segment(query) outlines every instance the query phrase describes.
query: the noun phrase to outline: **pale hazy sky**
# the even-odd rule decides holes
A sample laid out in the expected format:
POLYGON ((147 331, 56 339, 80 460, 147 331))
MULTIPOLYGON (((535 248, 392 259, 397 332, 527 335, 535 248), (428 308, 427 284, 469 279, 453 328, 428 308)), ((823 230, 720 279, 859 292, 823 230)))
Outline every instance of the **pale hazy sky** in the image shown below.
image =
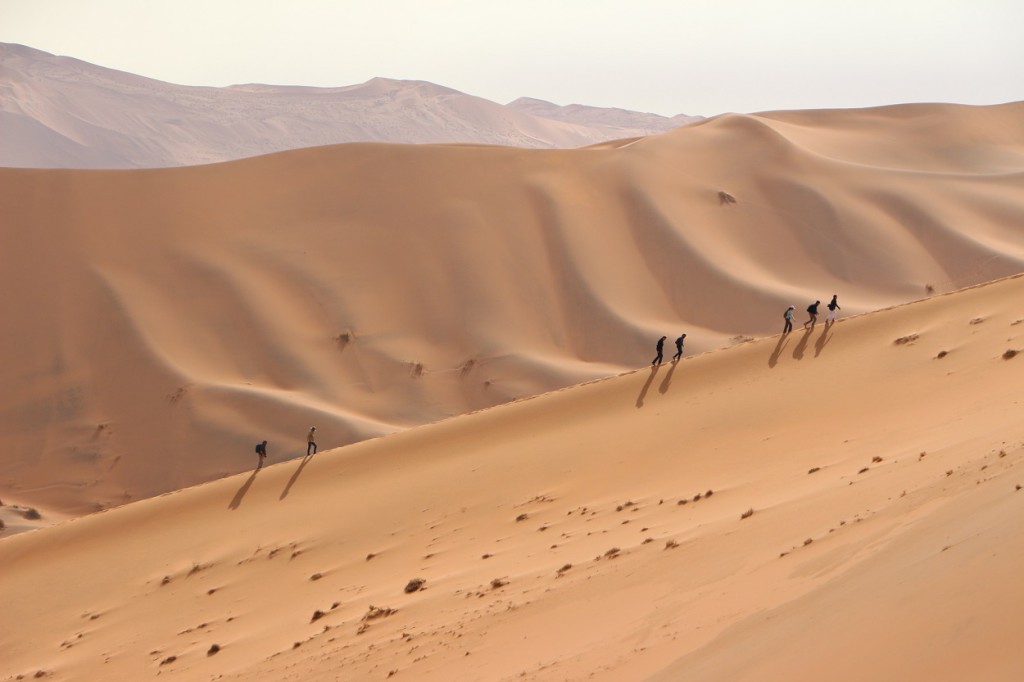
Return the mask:
POLYGON ((667 115, 869 106, 907 102, 994 103, 1024 99, 1024 0, 172 0, 0 0, 0 42, 12 42, 173 83, 220 86, 239 83, 328 86, 352 85, 376 77, 425 80, 502 103, 525 95, 564 104, 613 106, 667 115))

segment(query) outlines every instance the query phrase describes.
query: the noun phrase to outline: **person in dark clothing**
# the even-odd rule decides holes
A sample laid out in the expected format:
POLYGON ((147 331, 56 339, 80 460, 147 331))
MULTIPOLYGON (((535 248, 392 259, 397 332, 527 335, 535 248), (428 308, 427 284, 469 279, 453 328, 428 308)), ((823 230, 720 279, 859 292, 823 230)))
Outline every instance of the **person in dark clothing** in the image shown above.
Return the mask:
POLYGON ((675 343, 677 351, 673 357, 673 361, 678 361, 681 357, 683 350, 684 340, 687 334, 683 333, 676 339, 675 343))
POLYGON ((663 360, 663 351, 664 343, 667 337, 663 335, 658 341, 656 346, 657 354, 651 364, 656 365, 661 364, 663 360))
POLYGON ((258 456, 258 464, 257 469, 261 469, 264 463, 267 454, 266 447, 268 441, 264 440, 255 446, 255 451, 258 456))
POLYGON ((837 294, 834 294, 827 307, 829 311, 826 318, 826 324, 833 323, 837 317, 837 311, 841 309, 837 301, 837 294))
POLYGON ((793 328, 793 317, 796 306, 790 305, 787 309, 784 314, 784 318, 785 322, 783 334, 787 334, 791 332, 793 328))
POLYGON ((809 314, 809 320, 803 325, 807 329, 809 325, 812 330, 816 322, 818 311, 818 306, 820 305, 820 301, 814 301, 816 302, 808 306, 807 311, 809 314))

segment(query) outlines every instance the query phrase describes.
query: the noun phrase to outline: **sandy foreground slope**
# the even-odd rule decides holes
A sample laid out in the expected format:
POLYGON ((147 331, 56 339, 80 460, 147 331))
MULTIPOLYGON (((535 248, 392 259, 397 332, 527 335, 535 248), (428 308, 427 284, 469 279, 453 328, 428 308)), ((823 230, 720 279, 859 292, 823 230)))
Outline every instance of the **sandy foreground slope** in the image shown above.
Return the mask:
POLYGON ((870 311, 1024 270, 1024 103, 990 107, 923 105, 867 110, 724 116, 657 136, 586 149, 550 151, 464 146, 349 145, 303 150, 219 165, 144 171, 41 171, 0 169, 0 213, 3 223, 0 367, 0 500, 41 508, 44 523, 62 513, 78 515, 220 477, 252 466, 256 441, 269 439, 271 463, 302 455, 308 426, 317 425, 320 447, 335 447, 649 364, 656 337, 687 332, 688 354, 779 331, 783 309, 839 294, 844 314, 870 311))
POLYGON ((128 505, 0 541, 0 679, 73 680, 384 680, 1011 680, 1024 676, 1024 656, 1016 643, 1024 613, 1024 424, 1019 403, 1024 357, 1009 352, 1024 348, 1024 278, 1016 277, 945 296, 685 359, 680 364, 643 369, 128 505), (403 590, 414 577, 426 581, 415 593, 403 590))

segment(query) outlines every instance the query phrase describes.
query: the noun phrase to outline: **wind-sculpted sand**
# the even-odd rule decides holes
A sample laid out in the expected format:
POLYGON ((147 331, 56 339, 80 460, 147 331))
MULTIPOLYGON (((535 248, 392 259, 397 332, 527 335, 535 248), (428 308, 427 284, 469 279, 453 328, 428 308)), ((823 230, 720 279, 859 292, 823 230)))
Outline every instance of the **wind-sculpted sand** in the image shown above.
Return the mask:
POLYGON ((219 165, 147 171, 0 170, 0 212, 5 217, 0 310, 6 331, 0 354, 0 498, 41 510, 44 523, 58 513, 83 514, 221 477, 255 466, 254 443, 268 439, 271 464, 302 455, 309 426, 317 425, 320 448, 338 447, 649 364, 655 338, 687 331, 687 356, 778 332, 783 309, 839 294, 843 315, 849 316, 1019 272, 1024 260, 1019 232, 1024 209, 1024 104, 995 107, 903 106, 877 110, 728 115, 658 136, 587 149, 548 151, 466 146, 347 145, 296 151, 219 165))
POLYGON ((1024 552, 1024 436, 1019 401, 1024 359, 1007 351, 1024 349, 1024 278, 1015 278, 684 359, 677 364, 638 370, 160 496, 0 541, 2 623, 0 679, 139 680, 166 676, 182 680, 733 680, 1020 679, 1024 658, 1015 644, 1024 598, 1019 578, 1024 552))

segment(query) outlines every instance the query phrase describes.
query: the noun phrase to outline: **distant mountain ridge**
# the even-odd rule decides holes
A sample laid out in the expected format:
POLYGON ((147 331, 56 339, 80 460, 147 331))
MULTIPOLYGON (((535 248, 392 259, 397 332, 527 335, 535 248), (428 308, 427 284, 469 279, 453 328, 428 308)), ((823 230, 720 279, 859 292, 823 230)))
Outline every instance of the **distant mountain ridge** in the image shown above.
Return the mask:
POLYGON ((685 116, 665 117, 647 113, 579 105, 562 106, 526 97, 504 105, 428 82, 374 78, 362 84, 332 88, 246 84, 221 88, 175 85, 14 44, 0 44, 0 166, 35 168, 146 168, 214 163, 292 149, 351 142, 432 143, 470 143, 532 148, 570 148, 659 133, 703 118, 685 116))

